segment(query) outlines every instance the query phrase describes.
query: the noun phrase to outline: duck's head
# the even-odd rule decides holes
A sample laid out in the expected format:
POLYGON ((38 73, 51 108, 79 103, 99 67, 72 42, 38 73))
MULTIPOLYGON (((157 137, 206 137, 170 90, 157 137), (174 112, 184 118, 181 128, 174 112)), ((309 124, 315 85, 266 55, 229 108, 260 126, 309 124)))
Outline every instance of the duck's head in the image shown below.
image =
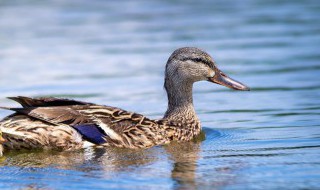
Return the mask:
POLYGON ((165 87, 168 91, 168 86, 175 85, 183 85, 183 83, 187 83, 191 84, 198 81, 208 81, 222 85, 232 89, 246 91, 250 90, 249 87, 231 78, 218 69, 214 61, 209 54, 200 49, 193 47, 186 47, 175 50, 169 58, 166 66, 165 79, 165 87))

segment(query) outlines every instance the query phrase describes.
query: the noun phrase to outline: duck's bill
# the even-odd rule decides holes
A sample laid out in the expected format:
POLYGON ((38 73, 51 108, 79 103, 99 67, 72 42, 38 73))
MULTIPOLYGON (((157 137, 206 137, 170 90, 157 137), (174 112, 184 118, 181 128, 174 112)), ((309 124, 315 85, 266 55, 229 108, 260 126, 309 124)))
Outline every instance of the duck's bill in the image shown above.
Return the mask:
POLYGON ((207 80, 209 80, 211 82, 219 84, 227 87, 232 89, 244 91, 249 91, 250 89, 249 87, 229 77, 225 74, 222 72, 218 70, 216 70, 215 75, 207 80))

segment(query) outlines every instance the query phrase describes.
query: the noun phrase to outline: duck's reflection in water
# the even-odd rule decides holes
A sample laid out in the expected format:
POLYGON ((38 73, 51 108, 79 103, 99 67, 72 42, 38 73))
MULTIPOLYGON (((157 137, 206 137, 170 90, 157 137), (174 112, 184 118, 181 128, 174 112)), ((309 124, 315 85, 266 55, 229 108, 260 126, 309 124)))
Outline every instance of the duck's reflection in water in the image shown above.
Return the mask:
POLYGON ((185 142, 181 144, 175 142, 173 146, 167 146, 166 149, 170 158, 173 162, 173 168, 171 173, 171 177, 175 182, 175 188, 180 189, 196 189, 197 184, 196 183, 196 179, 197 161, 199 157, 200 146, 200 142, 185 142))
POLYGON ((9 152, 4 155, 0 161, 0 166, 13 166, 17 167, 28 168, 32 167, 39 168, 53 167, 61 169, 73 169, 79 166, 85 162, 85 157, 83 151, 66 152, 46 151, 41 150, 37 151, 15 151, 9 152))
MULTIPOLYGON (((194 141, 179 143, 172 143, 169 145, 141 150, 136 150, 109 148, 89 148, 84 150, 72 152, 59 152, 49 151, 27 152, 10 152, 6 155, 6 159, 0 160, 2 166, 12 166, 24 168, 36 167, 39 168, 53 168, 73 170, 84 172, 86 177, 106 180, 119 181, 120 184, 122 178, 130 178, 130 180, 153 180, 157 181, 162 180, 172 184, 174 189, 198 189, 204 182, 199 180, 202 174, 197 173, 199 166, 199 161, 201 149, 201 142, 204 137, 200 137, 194 141)), ((218 166, 210 166, 212 174, 205 177, 219 177, 219 181, 211 180, 213 186, 224 186, 230 178, 222 179, 220 174, 224 171, 218 166)), ((142 184, 148 186, 149 184, 142 184)))

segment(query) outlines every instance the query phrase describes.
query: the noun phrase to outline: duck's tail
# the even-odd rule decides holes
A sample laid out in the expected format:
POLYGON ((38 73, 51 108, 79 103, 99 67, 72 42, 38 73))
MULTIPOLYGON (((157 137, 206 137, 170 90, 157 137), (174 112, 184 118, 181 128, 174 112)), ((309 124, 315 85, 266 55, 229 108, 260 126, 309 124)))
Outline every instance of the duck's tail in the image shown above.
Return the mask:
MULTIPOLYGON (((30 131, 19 124, 18 121, 11 120, 10 117, 6 118, 0 122, 0 156, 2 156, 4 151, 5 152, 8 150, 12 150, 29 149, 34 148, 41 147, 42 143, 39 141, 40 140, 33 135, 31 135, 35 132, 30 131)), ((23 116, 15 116, 18 117, 25 117, 23 116)), ((30 128, 31 130, 34 128, 30 128)))
POLYGON ((28 136, 24 134, 24 133, 11 128, 1 128, 1 125, 0 127, 0 144, 6 143, 8 139, 6 138, 9 137, 9 136, 12 137, 19 139, 24 139, 28 138, 28 136))
POLYGON ((22 132, 17 131, 13 130, 10 128, 5 128, 0 126, 0 157, 3 156, 3 152, 8 148, 12 148, 21 142, 28 141, 28 140, 33 141, 35 141, 34 140, 27 136, 22 132))

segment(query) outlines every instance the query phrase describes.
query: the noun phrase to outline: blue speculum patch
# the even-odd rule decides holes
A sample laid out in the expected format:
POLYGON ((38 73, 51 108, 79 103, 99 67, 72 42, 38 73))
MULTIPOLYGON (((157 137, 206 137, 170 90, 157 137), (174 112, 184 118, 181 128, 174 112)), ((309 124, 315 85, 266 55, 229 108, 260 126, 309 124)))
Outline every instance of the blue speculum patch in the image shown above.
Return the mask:
POLYGON ((84 139, 89 141, 95 144, 101 144, 106 142, 106 141, 103 137, 107 136, 106 135, 97 125, 93 124, 82 124, 80 125, 76 125, 74 128, 82 135, 84 139))

